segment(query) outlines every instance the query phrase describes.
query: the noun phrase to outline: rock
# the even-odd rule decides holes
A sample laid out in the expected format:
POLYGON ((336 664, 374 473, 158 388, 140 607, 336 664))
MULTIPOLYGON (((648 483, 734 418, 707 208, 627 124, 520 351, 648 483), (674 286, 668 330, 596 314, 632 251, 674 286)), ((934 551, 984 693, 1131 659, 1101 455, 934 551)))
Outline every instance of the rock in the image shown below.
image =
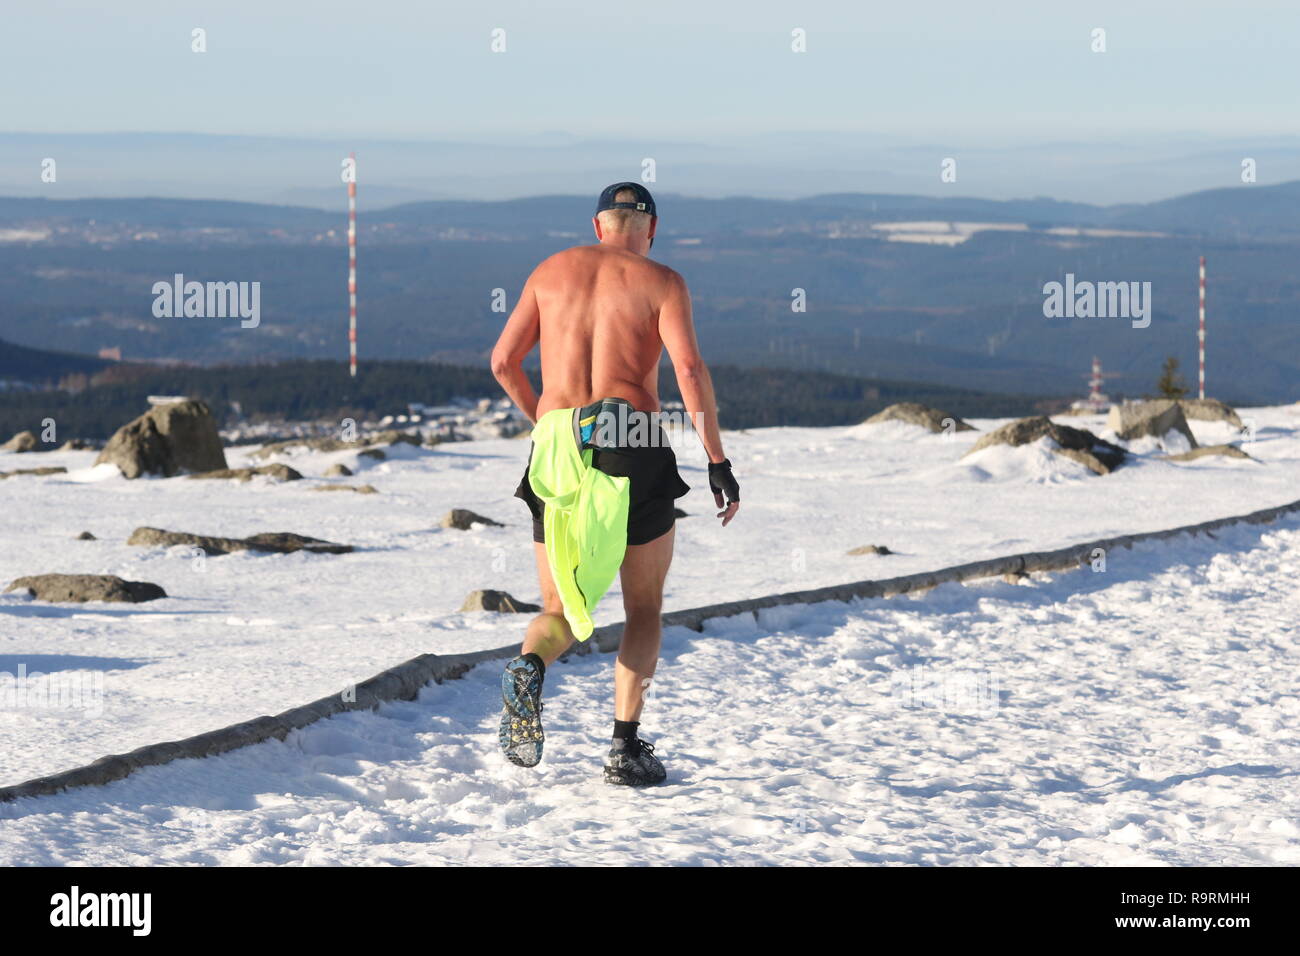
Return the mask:
POLYGON ((188 400, 154 407, 143 415, 119 429, 110 440, 96 460, 95 464, 109 463, 117 466, 126 478, 133 479, 143 474, 154 474, 170 477, 182 472, 206 472, 225 469, 227 465, 216 424, 207 405, 198 400, 188 400))
POLYGON ((250 453, 251 458, 263 459, 287 452, 290 448, 304 447, 310 450, 329 452, 344 450, 354 450, 363 447, 363 443, 358 441, 348 442, 333 438, 302 438, 270 443, 263 446, 259 449, 250 453))
POLYGON ((323 475, 327 477, 345 477, 354 475, 352 470, 342 463, 336 463, 328 468, 323 475))
POLYGON ((889 555, 894 553, 886 546, 870 545, 859 546, 848 551, 847 554, 853 556, 866 554, 889 555))
POLYGON ((319 485, 313 486, 312 490, 317 491, 350 491, 362 494, 376 494, 377 490, 373 486, 368 484, 357 486, 342 484, 336 485, 319 485))
POLYGON ((256 467, 227 468, 214 471, 192 474, 187 477, 191 479, 237 479, 243 482, 248 482, 255 475, 265 475, 280 481, 289 481, 300 480, 304 477, 296 470, 280 462, 256 467))
POLYGON ((949 420, 955 424, 949 427, 954 431, 975 431, 974 427, 954 416, 949 415, 944 411, 913 402, 903 402, 891 405, 867 419, 865 423, 872 424, 893 421, 901 421, 923 427, 934 433, 943 433, 945 430, 944 421, 949 420))
POLYGON ((1179 399, 1178 403, 1185 417, 1192 420, 1213 421, 1222 421, 1227 422, 1239 429, 1244 428, 1244 424, 1234 409, 1224 403, 1214 399, 1179 399))
POLYGON ((63 574, 45 574, 19 578, 6 587, 6 593, 24 589, 37 600, 52 602, 76 602, 99 601, 138 603, 166 597, 165 591, 158 585, 146 582, 126 581, 114 575, 63 574))
POLYGON ((23 475, 46 475, 67 473, 66 467, 60 466, 43 466, 41 467, 26 469, 18 469, 6 472, 0 472, 0 479, 4 479, 12 476, 23 475))
POLYGON ((36 436, 31 431, 23 431, 16 434, 8 441, 4 445, 0 446, 0 450, 18 453, 30 452, 36 449, 38 444, 36 436))
POLYGON ((1055 423, 1045 416, 1034 416, 1017 420, 982 436, 963 457, 998 444, 1005 444, 1013 447, 1031 443, 1047 435, 1056 444, 1055 453, 1083 464, 1095 473, 1101 475, 1109 474, 1123 463, 1127 454, 1123 448, 1102 440, 1089 431, 1055 423))
POLYGON ((365 457, 375 460, 382 461, 386 459, 387 455, 382 449, 374 448, 367 448, 358 453, 359 457, 365 457))
POLYGON ((371 445, 379 444, 388 445, 403 443, 419 447, 422 443, 421 436, 417 433, 407 433, 394 430, 386 430, 375 434, 368 438, 365 443, 371 445))
POLYGON ((88 531, 83 531, 77 536, 76 540, 85 540, 89 541, 98 540, 95 535, 88 531))
POLYGON ((286 532, 262 533, 241 539, 198 535, 146 527, 140 527, 135 530, 127 541, 127 545, 169 547, 181 544, 203 549, 207 554, 215 556, 243 550, 278 553, 288 553, 304 550, 314 553, 338 554, 352 552, 352 546, 337 544, 314 538, 286 532))
POLYGON ((429 434, 426 438, 424 443, 426 447, 433 447, 442 444, 444 440, 442 437, 436 434, 429 434))
POLYGON ((1173 400, 1156 400, 1112 405, 1106 424, 1120 438, 1126 440, 1147 436, 1163 439, 1170 431, 1176 431, 1185 437, 1192 449, 1196 448, 1197 444, 1179 403, 1173 400))
POLYGON ((1184 462, 1210 456, 1218 456, 1257 461, 1259 461, 1237 446, 1228 444, 1205 446, 1196 447, 1180 454, 1161 456, 1163 460, 1184 462))
POLYGON ((86 440, 75 438, 67 441, 58 449, 62 451, 75 450, 93 450, 97 447, 96 444, 86 440))
POLYGON ((460 530, 470 530, 473 524, 478 523, 488 526, 503 527, 501 523, 477 514, 467 509, 453 509, 444 516, 441 522, 441 527, 460 530))
POLYGON ((506 592, 497 590, 486 589, 472 591, 467 597, 459 611, 493 611, 509 613, 520 613, 541 611, 541 606, 519 601, 506 592))

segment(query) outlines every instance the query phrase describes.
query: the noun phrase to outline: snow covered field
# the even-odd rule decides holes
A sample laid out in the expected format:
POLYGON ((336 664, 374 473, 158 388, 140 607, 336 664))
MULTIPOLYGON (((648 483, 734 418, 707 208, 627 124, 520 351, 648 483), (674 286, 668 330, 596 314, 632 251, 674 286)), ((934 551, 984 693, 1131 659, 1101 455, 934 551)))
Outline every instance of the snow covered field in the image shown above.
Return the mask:
MULTIPOLYGON (((292 483, 122 479, 111 469, 92 469, 93 451, 0 456, 0 469, 66 464, 70 474, 0 480, 0 586, 21 575, 51 572, 111 573, 161 584, 171 597, 145 605, 46 606, 12 594, 0 596, 0 672, 35 671, 103 680, 102 709, 92 714, 32 707, 0 709, 0 783, 9 784, 166 739, 174 739, 314 700, 417 654, 489 648, 517 641, 528 617, 457 612, 470 589, 493 586, 535 602, 538 592, 524 505, 511 497, 526 460, 528 441, 494 440, 420 449, 394 445, 388 461, 374 462, 347 452, 282 456, 309 479, 292 483), (139 525, 219 535, 289 530, 357 545, 357 552, 343 556, 237 554, 196 561, 186 549, 128 548, 125 538, 139 525), (328 481, 376 486, 378 495, 310 491, 330 463, 353 466, 357 477, 328 481), (467 507, 508 525, 464 532, 440 529, 437 521, 452 507, 467 507), (73 540, 84 529, 99 541, 73 540)), ((727 449, 742 485, 742 512, 725 531, 714 522, 698 442, 678 446, 679 461, 692 493, 678 502, 691 516, 678 523, 676 559, 668 581, 665 609, 920 571, 1019 551, 1052 548, 1107 535, 1157 529, 1279 505, 1300 496, 1300 407, 1242 410, 1255 427, 1247 450, 1261 462, 1211 458, 1180 464, 1156 460, 1149 441, 1132 464, 1102 479, 1040 447, 997 449, 959 461, 978 433, 936 436, 902 425, 769 429, 727 433, 727 449), (891 556, 845 556, 847 549, 867 544, 888 545, 891 556)), ((833 626, 829 640, 808 643, 821 670, 851 667, 881 622, 855 616, 833 626)), ((766 641, 800 641, 769 615, 770 637, 702 644, 693 654, 752 653, 766 641)), ((491 676, 477 672, 470 680, 426 691, 426 702, 490 693, 491 676)), ((898 617, 899 640, 939 613, 938 591, 898 617)), ((561 671, 597 681, 590 693, 600 700, 608 657, 566 665, 561 671)), ((464 760, 495 767, 496 755, 473 727, 464 760)), ((1232 428, 1194 421, 1192 427, 1203 444, 1236 439, 1232 428)), ((1107 641, 1130 647, 1137 641, 1122 617, 1107 617, 1107 641)), ((597 613, 598 625, 622 619, 616 586, 597 613)), ((1247 634, 1288 647, 1281 631, 1267 628, 1247 634)), ((1064 420, 1104 434, 1103 419, 1064 420)), ((941 626, 959 636, 972 625, 954 619, 941 626)), ((1246 681, 1254 675, 1246 656, 1233 660, 1246 681)), ((1119 581, 1121 555, 1101 580, 1119 581)), ((247 450, 232 450, 230 465, 247 464, 247 450)), ((1211 621, 1220 617, 1207 605, 1194 612, 1211 621)), ((1027 641, 1051 633, 1036 622, 1027 641)), ((1069 684, 1057 690, 1067 697, 1084 691, 1069 684)), ((1179 544, 1167 560, 1186 560, 1179 544)), ((1002 422, 973 421, 983 431, 1002 422)))
POLYGON ((787 607, 715 622, 701 634, 670 627, 655 692, 642 723, 670 770, 667 784, 645 792, 610 789, 599 776, 610 724, 611 654, 560 662, 548 672, 547 757, 534 771, 509 766, 495 751, 499 664, 482 665, 460 681, 427 687, 417 701, 332 718, 275 741, 216 757, 151 768, 111 785, 0 806, 0 863, 36 864, 789 863, 1018 864, 1292 864, 1300 863, 1299 704, 1300 518, 1268 526, 1236 526, 1203 538, 1144 544, 1111 560, 1105 573, 1078 571, 1019 584, 945 585, 922 597, 787 607))

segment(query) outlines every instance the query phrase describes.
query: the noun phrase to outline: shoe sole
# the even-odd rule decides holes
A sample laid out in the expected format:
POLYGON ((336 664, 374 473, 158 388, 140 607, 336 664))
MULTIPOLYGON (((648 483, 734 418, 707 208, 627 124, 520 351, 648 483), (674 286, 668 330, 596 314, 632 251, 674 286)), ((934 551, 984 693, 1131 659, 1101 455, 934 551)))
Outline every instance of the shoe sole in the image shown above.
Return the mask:
POLYGON ((527 693, 527 686, 536 675, 530 671, 514 670, 507 668, 502 677, 502 695, 504 707, 501 718, 499 738, 503 753, 510 762, 518 766, 527 767, 535 766, 540 762, 545 738, 540 719, 541 701, 527 693))

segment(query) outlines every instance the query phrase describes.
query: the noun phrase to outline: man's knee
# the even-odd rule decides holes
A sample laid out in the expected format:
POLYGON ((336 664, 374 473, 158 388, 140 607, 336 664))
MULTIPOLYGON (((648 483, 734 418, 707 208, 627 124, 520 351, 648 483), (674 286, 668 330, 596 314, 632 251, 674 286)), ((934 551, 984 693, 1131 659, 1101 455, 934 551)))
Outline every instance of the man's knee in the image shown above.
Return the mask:
POLYGON ((624 603, 625 614, 628 624, 641 625, 651 623, 658 623, 662 608, 662 598, 647 597, 625 598, 624 603))

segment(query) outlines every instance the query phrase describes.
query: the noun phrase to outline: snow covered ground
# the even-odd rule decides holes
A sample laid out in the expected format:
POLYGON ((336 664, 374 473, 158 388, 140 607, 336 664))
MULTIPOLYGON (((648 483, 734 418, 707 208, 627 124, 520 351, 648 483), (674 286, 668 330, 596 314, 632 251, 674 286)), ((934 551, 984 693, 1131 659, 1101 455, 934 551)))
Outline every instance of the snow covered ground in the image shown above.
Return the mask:
MULTIPOLYGON (((0 784, 15 783, 161 740, 183 737, 317 699, 422 652, 448 653, 504 645, 519 639, 528 616, 457 612, 469 590, 492 586, 534 602, 539 595, 524 504, 510 496, 524 468, 528 441, 493 440, 419 449, 397 445, 381 463, 346 452, 284 455, 308 480, 293 483, 123 479, 111 468, 92 468, 94 452, 0 453, 0 470, 65 464, 69 474, 0 480, 0 587, 19 576, 48 572, 110 573, 163 585, 170 598, 144 605, 46 606, 12 594, 0 596, 0 673, 39 672, 101 683, 103 694, 93 712, 45 707, 0 707, 0 784), (144 525, 208 534, 240 536, 263 531, 293 531, 357 545, 356 553, 341 556, 240 554, 196 560, 186 548, 145 549, 124 544, 132 529, 144 525), (438 528, 439 518, 454 506, 470 508, 507 525, 464 532, 438 528), (313 492, 322 481, 376 486, 376 495, 313 492), (342 461, 358 472, 352 479, 320 479, 327 466, 342 461), (74 540, 85 529, 100 540, 74 540)), ((1163 528, 1273 506, 1300 497, 1300 407, 1242 410, 1254 423, 1254 441, 1245 446, 1260 462, 1212 458, 1181 464, 1156 460, 1151 442, 1133 464, 1101 479, 1039 447, 994 451, 959 460, 978 433, 936 436, 902 425, 768 429, 728 433, 725 440, 744 492, 740 515, 726 530, 716 526, 698 442, 678 446, 683 475, 694 491, 678 502, 691 516, 681 521, 664 606, 671 609, 871 578, 883 578, 1026 550, 1052 548, 1107 535, 1163 528), (888 545, 891 556, 846 556, 846 550, 865 544, 888 545)), ((1236 438, 1233 429, 1199 422, 1192 425, 1203 444, 1236 438)), ((617 585, 596 614, 598 625, 622 619, 617 585)), ((232 467, 249 463, 247 448, 228 454, 232 467)), ((1102 419, 1067 419, 1104 434, 1102 419)), ((1002 423, 974 421, 984 431, 1002 423)))
POLYGON ((495 751, 499 664, 480 665, 463 680, 427 687, 416 701, 332 718, 275 741, 216 757, 153 767, 114 784, 0 806, 0 864, 731 864, 784 863, 1237 865, 1300 863, 1299 726, 1300 517, 1267 526, 1236 526, 1207 537, 1146 544, 1109 556, 1105 572, 1079 571, 1022 582, 945 585, 923 596, 788 607, 712 622, 702 634, 671 627, 643 728, 670 770, 666 785, 645 792, 610 789, 599 777, 610 724, 611 654, 560 662, 547 673, 547 756, 536 770, 511 767, 495 751))

